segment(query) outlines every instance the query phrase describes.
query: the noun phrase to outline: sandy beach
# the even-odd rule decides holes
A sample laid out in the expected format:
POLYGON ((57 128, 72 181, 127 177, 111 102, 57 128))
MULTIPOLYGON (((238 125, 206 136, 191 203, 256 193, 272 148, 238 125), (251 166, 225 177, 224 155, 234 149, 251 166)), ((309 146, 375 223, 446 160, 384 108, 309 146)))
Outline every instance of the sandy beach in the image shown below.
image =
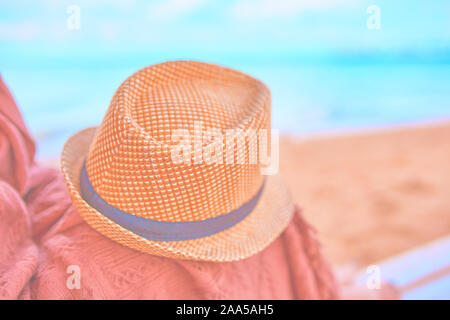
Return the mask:
POLYGON ((306 217, 317 229, 327 256, 334 265, 353 263, 364 265, 375 262, 446 235, 450 234, 450 123, 446 122, 431 125, 415 126, 323 137, 282 137, 280 149, 280 169, 288 183, 298 204, 302 206, 306 217))

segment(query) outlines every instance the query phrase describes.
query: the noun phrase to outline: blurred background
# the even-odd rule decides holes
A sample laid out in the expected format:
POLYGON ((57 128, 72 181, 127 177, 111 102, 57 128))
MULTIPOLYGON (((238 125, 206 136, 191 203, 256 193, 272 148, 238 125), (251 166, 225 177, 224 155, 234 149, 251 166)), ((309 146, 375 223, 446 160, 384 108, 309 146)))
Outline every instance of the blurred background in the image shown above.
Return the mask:
POLYGON ((126 77, 144 66, 171 59, 193 59, 222 64, 256 76, 268 84, 273 93, 273 127, 289 133, 312 133, 373 128, 450 118, 450 2, 445 0, 422 1, 356 0, 248 0, 218 1, 194 0, 143 1, 125 0, 72 0, 68 1, 52 0, 35 1, 16 0, 0 2, 0 72, 15 96, 28 124, 39 143, 38 152, 39 157, 58 157, 65 140, 76 130, 99 123, 115 90, 126 77))
POLYGON ((336 267, 355 266, 361 270, 373 263, 382 268, 383 276, 405 290, 404 298, 429 298, 450 299, 450 63, 450 2, 446 0, 415 1, 399 0, 214 0, 168 0, 164 1, 102 0, 96 1, 80 0, 4 1, 0 2, 0 73, 13 93, 38 144, 38 158, 52 160, 55 166, 65 140, 80 128, 99 124, 117 87, 130 75, 142 67, 167 60, 190 59, 222 64, 250 74, 266 82, 272 91, 273 105, 273 127, 281 130, 280 169, 308 221, 318 229, 325 253, 336 267))

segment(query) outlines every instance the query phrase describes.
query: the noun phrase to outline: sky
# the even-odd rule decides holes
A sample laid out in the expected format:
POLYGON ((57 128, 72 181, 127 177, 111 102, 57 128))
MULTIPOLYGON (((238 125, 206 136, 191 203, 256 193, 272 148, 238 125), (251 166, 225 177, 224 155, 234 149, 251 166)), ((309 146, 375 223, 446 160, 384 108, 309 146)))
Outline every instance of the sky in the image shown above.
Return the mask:
POLYGON ((274 61, 278 60, 327 59, 331 57, 354 56, 370 57, 387 55, 391 58, 445 60, 449 59, 450 45, 450 2, 445 0, 416 1, 396 0, 359 1, 355 0, 218 0, 214 1, 198 0, 177 0, 155 1, 120 0, 101 1, 77 0, 64 1, 58 0, 31 1, 15 0, 0 3, 0 67, 29 64, 50 60, 49 64, 70 63, 108 62, 126 56, 120 63, 126 64, 128 59, 139 59, 143 55, 168 58, 206 58, 235 57, 252 61, 267 60, 274 61), (380 14, 380 29, 372 30, 367 27, 367 21, 371 14, 367 12, 370 5, 378 6, 380 14), (79 7, 79 29, 69 29, 66 24, 71 15, 68 11, 71 6, 79 7), (74 55, 82 58, 73 61, 74 55))

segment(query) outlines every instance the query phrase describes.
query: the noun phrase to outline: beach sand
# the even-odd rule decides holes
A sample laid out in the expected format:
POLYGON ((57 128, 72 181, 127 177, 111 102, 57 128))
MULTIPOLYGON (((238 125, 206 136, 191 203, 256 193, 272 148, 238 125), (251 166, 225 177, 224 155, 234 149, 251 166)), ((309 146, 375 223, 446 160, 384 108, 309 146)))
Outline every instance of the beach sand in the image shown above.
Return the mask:
POLYGON ((440 123, 435 125, 408 127, 325 137, 282 137, 280 145, 280 170, 288 184, 297 203, 303 208, 305 217, 318 231, 325 253, 334 265, 356 263, 363 266, 383 259, 440 237, 450 234, 450 123, 440 123))

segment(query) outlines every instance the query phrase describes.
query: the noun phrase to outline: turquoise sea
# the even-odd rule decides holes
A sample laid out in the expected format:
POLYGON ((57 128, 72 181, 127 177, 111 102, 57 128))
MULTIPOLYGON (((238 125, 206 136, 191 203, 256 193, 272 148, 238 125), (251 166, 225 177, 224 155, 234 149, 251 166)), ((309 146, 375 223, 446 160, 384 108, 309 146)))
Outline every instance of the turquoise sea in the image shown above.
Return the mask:
MULTIPOLYGON (((273 109, 273 127, 289 133, 310 133, 349 130, 390 126, 400 124, 417 123, 445 119, 450 119, 450 64, 444 63, 435 64, 425 63, 420 64, 364 63, 322 62, 277 64, 231 63, 225 64, 253 75, 267 83, 272 91, 273 109)), ((145 64, 136 66, 99 68, 91 66, 50 68, 37 66, 32 68, 3 68, 2 75, 12 91, 31 130, 39 142, 39 155, 45 157, 53 157, 58 155, 65 140, 74 132, 82 128, 100 123, 115 90, 125 78, 145 64)))

